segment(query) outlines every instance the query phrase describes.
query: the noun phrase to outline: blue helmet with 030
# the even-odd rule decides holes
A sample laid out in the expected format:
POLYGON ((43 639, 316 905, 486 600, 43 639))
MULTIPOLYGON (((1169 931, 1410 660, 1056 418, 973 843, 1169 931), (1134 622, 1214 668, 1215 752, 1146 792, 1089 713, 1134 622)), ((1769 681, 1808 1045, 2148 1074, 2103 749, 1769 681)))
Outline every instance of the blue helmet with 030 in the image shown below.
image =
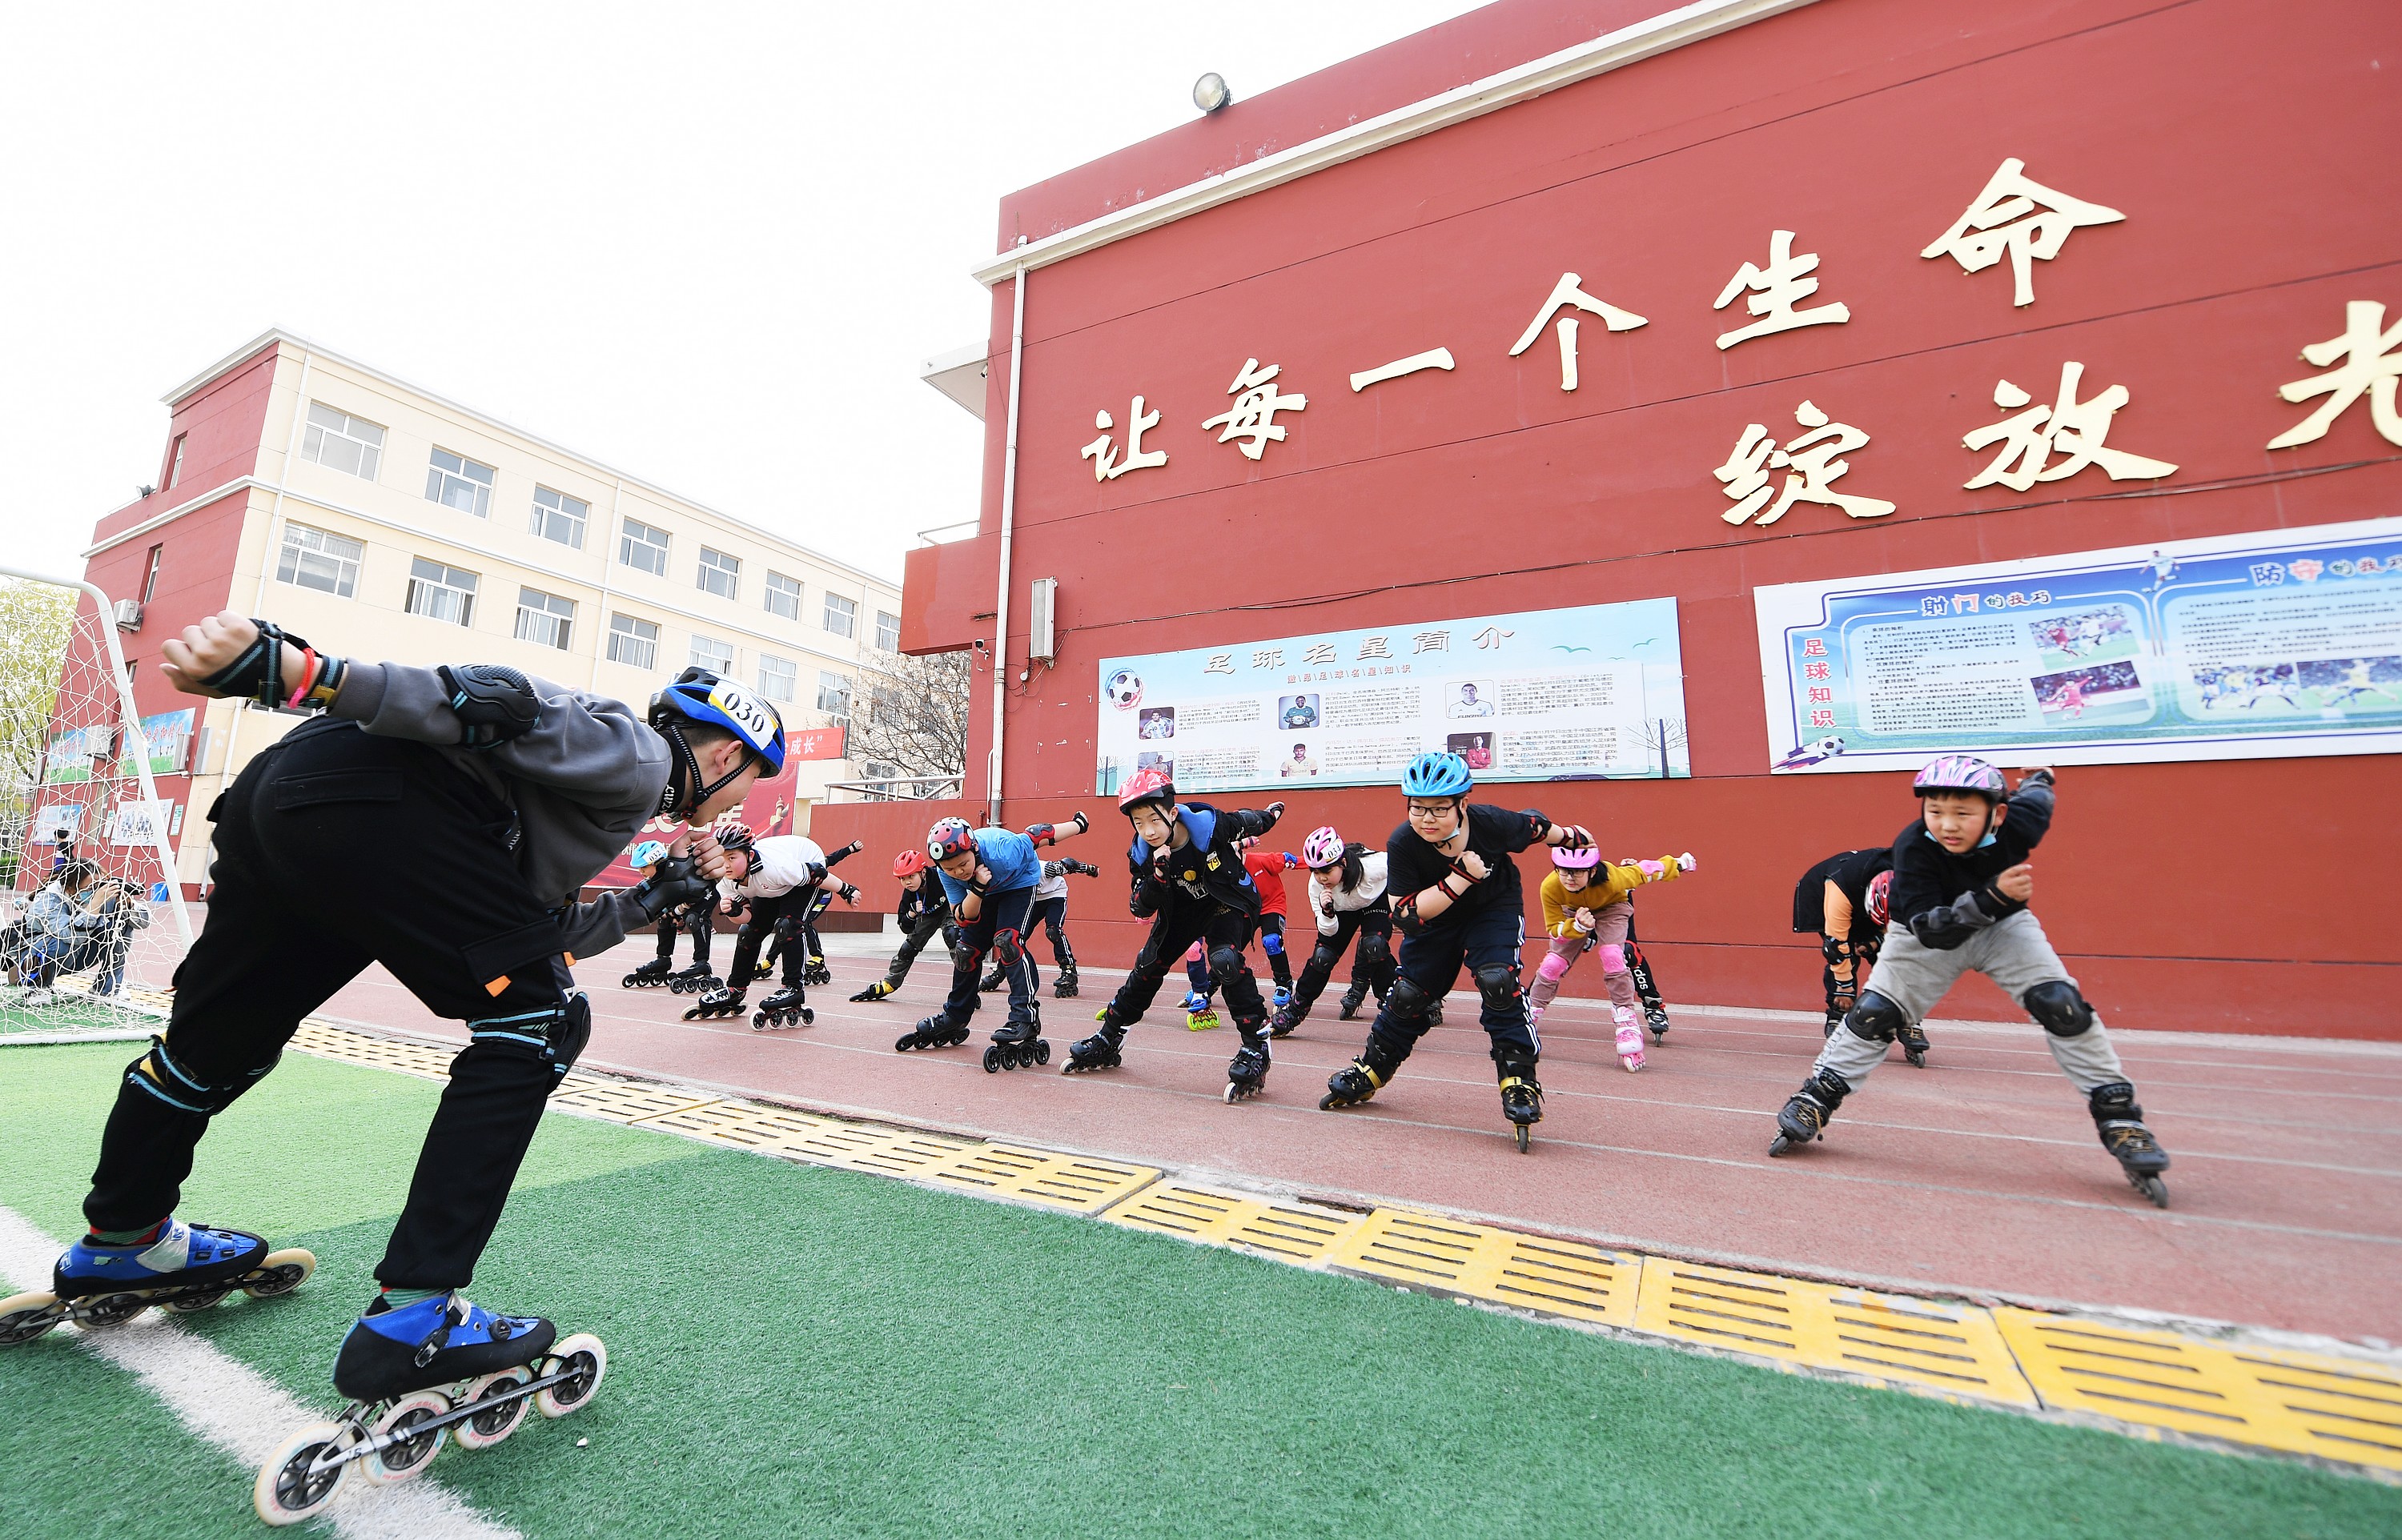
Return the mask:
POLYGON ((764 765, 763 775, 773 776, 781 771, 787 756, 783 725, 773 707, 745 688, 710 669, 688 666, 670 684, 651 698, 647 714, 648 724, 667 739, 674 755, 674 769, 662 802, 662 813, 690 818, 712 795, 748 769, 754 757, 764 765), (749 751, 738 765, 717 780, 704 784, 684 730, 691 726, 716 728, 728 733, 749 751))

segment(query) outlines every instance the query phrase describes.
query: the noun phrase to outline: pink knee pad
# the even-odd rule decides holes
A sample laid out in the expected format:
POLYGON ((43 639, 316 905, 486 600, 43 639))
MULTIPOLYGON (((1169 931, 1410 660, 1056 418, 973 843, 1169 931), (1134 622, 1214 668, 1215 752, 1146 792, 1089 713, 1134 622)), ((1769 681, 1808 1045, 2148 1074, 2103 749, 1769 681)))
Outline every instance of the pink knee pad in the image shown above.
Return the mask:
POLYGON ((1539 965, 1538 971, 1539 978, 1551 981, 1555 983, 1566 977, 1570 968, 1569 960, 1560 954, 1553 953, 1545 956, 1539 965))
POLYGON ((1603 944, 1598 951, 1604 972, 1612 974, 1627 972, 1628 968, 1624 948, 1619 944, 1603 944))

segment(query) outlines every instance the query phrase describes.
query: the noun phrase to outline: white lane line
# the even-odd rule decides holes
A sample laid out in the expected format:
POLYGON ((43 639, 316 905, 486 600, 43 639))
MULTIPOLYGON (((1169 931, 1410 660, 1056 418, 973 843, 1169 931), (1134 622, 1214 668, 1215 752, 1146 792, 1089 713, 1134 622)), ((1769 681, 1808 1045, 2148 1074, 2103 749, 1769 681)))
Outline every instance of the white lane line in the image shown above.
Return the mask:
MULTIPOLYGON (((256 1372, 154 1310, 134 1323, 97 1332, 63 1325, 53 1333, 136 1375, 192 1432, 228 1452, 248 1477, 284 1437, 310 1423, 327 1420, 326 1412, 304 1405, 256 1372)), ((326 1513, 338 1532, 351 1540, 521 1540, 518 1531, 488 1519, 428 1476, 403 1485, 375 1488, 355 1478, 326 1513)), ((12 1211, 0 1206, 0 1277, 19 1290, 47 1289, 61 1244, 12 1211)), ((38 1350, 31 1344, 6 1350, 15 1354, 38 1350)))

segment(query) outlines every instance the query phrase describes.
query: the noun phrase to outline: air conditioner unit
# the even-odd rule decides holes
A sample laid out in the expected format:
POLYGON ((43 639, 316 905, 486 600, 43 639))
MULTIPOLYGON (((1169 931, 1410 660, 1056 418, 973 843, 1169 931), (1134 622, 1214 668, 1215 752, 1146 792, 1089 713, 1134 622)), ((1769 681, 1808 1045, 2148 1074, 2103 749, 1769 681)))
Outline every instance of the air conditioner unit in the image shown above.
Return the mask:
POLYGON ((1029 605, 1028 655, 1029 661, 1052 661, 1056 656, 1056 615, 1057 579, 1045 577, 1032 581, 1029 605))
POLYGON ((142 624, 145 607, 139 601, 128 598, 116 601, 114 608, 114 622, 118 628, 127 631, 138 631, 142 624))

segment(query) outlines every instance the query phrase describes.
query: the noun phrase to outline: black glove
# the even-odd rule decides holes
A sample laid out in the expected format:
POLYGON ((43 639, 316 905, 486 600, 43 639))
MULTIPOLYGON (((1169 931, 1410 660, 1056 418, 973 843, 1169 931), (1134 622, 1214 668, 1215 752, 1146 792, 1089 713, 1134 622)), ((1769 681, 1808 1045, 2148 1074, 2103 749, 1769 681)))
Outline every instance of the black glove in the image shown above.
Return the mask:
POLYGON ((1073 859, 1061 862, 1064 869, 1070 873, 1096 877, 1101 874, 1099 868, 1094 864, 1073 859))
POLYGON ((654 863, 645 881, 631 890, 636 905, 646 920, 656 922, 667 910, 705 901, 713 895, 713 886, 699 875, 692 857, 665 856, 654 863))

